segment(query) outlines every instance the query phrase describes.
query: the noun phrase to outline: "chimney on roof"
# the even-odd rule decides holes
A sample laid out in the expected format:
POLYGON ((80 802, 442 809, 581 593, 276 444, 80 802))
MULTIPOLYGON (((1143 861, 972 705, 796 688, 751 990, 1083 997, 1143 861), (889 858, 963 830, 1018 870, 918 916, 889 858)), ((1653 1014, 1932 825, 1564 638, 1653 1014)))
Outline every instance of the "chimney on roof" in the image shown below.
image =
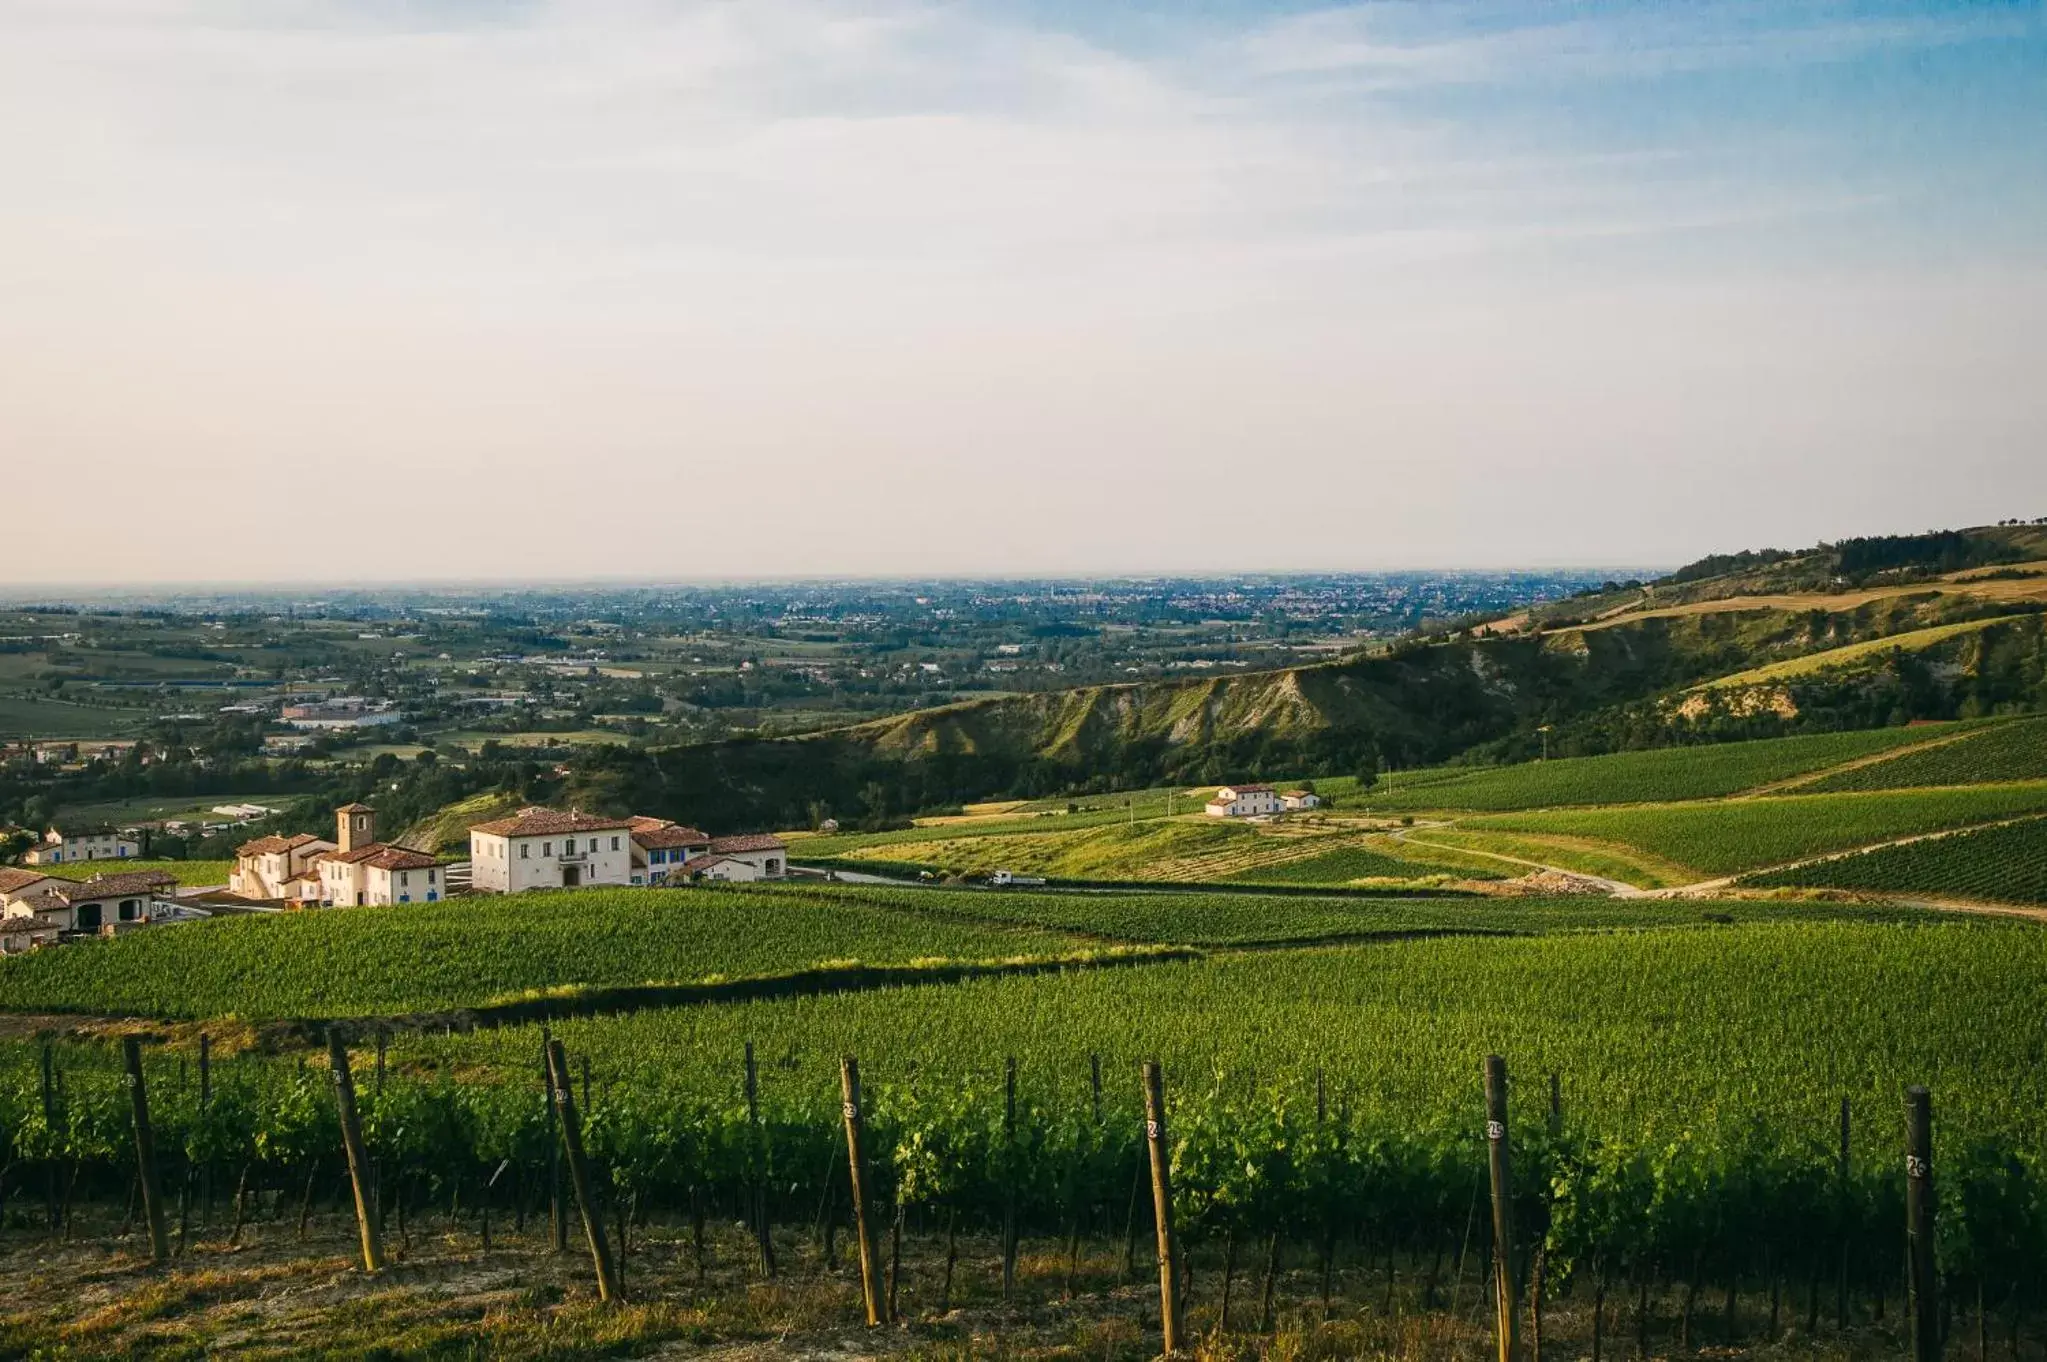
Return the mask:
POLYGON ((357 803, 337 809, 337 844, 340 852, 347 853, 371 844, 376 840, 374 810, 363 804, 357 803))

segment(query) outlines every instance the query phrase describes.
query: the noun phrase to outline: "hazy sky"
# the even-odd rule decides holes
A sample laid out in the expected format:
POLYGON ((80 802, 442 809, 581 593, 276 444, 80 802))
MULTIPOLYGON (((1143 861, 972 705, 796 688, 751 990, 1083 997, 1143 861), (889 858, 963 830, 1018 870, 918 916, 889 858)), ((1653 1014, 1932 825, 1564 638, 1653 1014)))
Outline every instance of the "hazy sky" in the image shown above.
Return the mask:
POLYGON ((503 3, 471 0, 0 0, 0 469, 9 509, 0 579, 26 581, 762 575, 1678 562, 1709 550, 2047 514, 2047 32, 2039 5, 1355 5, 977 0, 503 3))

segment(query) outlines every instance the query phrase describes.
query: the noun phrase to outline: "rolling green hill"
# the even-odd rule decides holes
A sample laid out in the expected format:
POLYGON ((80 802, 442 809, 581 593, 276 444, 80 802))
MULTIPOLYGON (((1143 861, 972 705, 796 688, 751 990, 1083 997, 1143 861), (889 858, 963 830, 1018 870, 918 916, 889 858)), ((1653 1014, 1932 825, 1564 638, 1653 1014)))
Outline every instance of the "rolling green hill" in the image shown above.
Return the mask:
POLYGON ((469 850, 468 828, 474 824, 511 815, 526 802, 510 792, 488 792, 446 806, 430 817, 410 825, 393 840, 398 844, 435 854, 467 855, 469 850))
POLYGON ((1833 676, 1780 683, 1759 703, 1749 689, 1686 694, 1700 683, 1765 664, 1947 623, 1992 606, 1942 593, 1901 593, 1863 601, 1841 610, 1764 607, 1646 617, 1544 633, 1413 643, 1387 653, 1265 673, 1012 695, 907 713, 856 726, 788 739, 746 739, 658 750, 598 749, 578 758, 566 798, 583 807, 653 812, 714 829, 803 825, 814 801, 836 817, 892 816, 986 798, 1264 777, 1327 777, 1469 759, 1522 761, 1541 750, 1536 728, 1548 723, 1557 756, 1781 734, 1800 728, 1862 728, 2001 706, 2047 703, 2036 665, 2046 649, 2035 614, 1961 632, 1918 655, 1921 671, 1866 682, 1833 676), (1943 649, 1971 649, 1966 666, 1943 649))

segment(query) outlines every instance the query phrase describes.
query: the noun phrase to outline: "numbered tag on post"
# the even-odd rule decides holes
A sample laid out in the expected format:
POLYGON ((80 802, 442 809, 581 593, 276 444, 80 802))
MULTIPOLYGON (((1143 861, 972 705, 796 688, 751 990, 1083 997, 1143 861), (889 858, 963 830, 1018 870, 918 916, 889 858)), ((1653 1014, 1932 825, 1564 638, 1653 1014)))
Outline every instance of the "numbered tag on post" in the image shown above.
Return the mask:
POLYGON ((1496 1142, 1504 1139, 1506 1132, 1503 1122, 1488 1120, 1486 1124, 1486 1136, 1489 1141, 1496 1142))
POLYGON ((1146 1124, 1146 1138, 1151 1141, 1158 1141, 1161 1137, 1161 1128, 1159 1122, 1147 1119, 1146 1124))
POLYGON ((859 1116, 858 1107, 856 1103, 850 1101, 843 1103, 843 1110, 845 1121, 852 1122, 857 1120, 859 1116))
POLYGON ((1925 1179, 1929 1173, 1929 1168, 1926 1160, 1922 1159, 1916 1155, 1908 1154, 1906 1160, 1906 1166, 1908 1178, 1917 1179, 1925 1179))

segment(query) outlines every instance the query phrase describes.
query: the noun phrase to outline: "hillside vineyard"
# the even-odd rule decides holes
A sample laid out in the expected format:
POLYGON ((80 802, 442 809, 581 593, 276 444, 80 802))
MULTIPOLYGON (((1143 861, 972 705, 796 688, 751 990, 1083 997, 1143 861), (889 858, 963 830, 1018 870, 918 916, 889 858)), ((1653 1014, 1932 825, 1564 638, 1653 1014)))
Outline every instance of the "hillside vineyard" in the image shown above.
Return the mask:
MULTIPOLYGON (((758 621, 746 645, 680 637, 671 606, 621 616, 564 671, 540 643, 478 657, 440 630, 435 693, 491 679, 489 718, 430 699, 242 700, 203 741, 172 725, 107 751, 36 749, 0 771, 0 796, 36 819, 0 889, 0 1277, 26 1306, 0 1317, 0 1350, 130 1355, 250 1328, 235 1311, 264 1291, 319 1302, 282 1351, 331 1334, 401 1355, 599 1356, 893 1327, 907 1349, 1004 1347, 1135 1360, 1196 1338, 1217 1356, 1895 1352, 2036 1354, 2047 1274, 2045 935, 2047 696, 2041 632, 2047 533, 2032 525, 1729 560, 1651 582, 1602 582, 1300 662, 1278 632, 1269 668, 1172 670, 1165 624, 1113 592, 1091 609, 1130 613, 1094 644, 1057 590, 1031 615, 1076 669, 1113 655, 1159 673, 974 695, 785 732, 679 734, 710 707, 705 676, 872 665, 857 624, 800 652, 758 621), (51 1293, 56 1260, 115 1302, 89 1315, 51 1293), (291 723, 337 725, 306 746, 259 755, 291 723), (134 889, 135 915, 93 925, 84 910, 134 889), (173 832, 190 801, 230 824, 173 832)), ((1030 655, 1006 603, 960 631, 1000 666, 1030 655)), ((1324 596, 1261 596, 1282 616, 1324 596)))

